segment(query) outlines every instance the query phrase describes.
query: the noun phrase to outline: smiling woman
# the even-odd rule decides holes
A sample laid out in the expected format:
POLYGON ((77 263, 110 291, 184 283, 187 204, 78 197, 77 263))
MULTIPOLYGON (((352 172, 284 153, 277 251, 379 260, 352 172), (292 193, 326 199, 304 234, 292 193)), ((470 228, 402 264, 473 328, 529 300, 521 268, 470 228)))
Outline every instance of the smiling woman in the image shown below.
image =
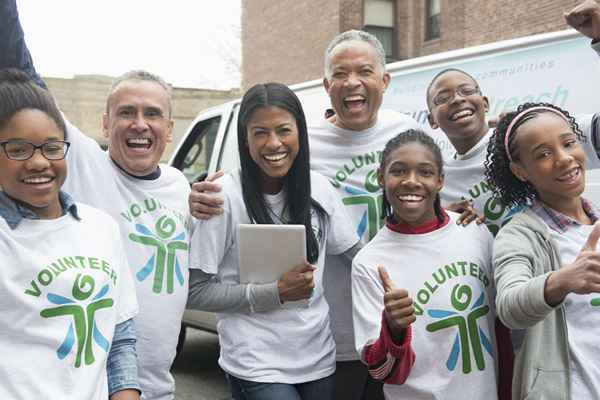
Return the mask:
MULTIPOLYGON (((241 169, 225 176, 221 181, 225 198, 223 214, 199 222, 192 238, 190 254, 190 290, 188 308, 218 312, 218 328, 222 352, 219 363, 228 374, 233 396, 237 400, 255 399, 262 400, 296 398, 307 400, 332 399, 335 364, 335 346, 330 328, 328 306, 323 293, 322 280, 325 255, 349 252, 359 240, 351 228, 343 205, 325 178, 309 169, 308 134, 303 110, 297 97, 287 86, 277 83, 253 85, 243 97, 238 118, 238 145, 241 169), (240 283, 239 224, 294 224, 305 226, 307 261, 293 266, 275 282, 240 283), (306 300, 306 308, 291 302, 306 300)), ((275 262, 265 258, 264 264, 275 262)))

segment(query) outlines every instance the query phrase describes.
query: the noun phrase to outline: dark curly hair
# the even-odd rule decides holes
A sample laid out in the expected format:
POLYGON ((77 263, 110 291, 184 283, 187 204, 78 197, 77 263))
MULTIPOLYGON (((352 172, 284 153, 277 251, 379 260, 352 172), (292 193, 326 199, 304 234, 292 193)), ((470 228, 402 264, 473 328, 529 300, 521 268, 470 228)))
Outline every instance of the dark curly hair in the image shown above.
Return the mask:
MULTIPOLYGON (((519 106, 516 111, 506 114, 499 122, 488 144, 485 165, 485 175, 495 196, 508 206, 523 206, 540 196, 534 186, 529 182, 523 182, 514 175, 510 168, 510 161, 506 153, 504 142, 507 129, 510 124, 517 115, 533 107, 544 107, 551 108, 562 114, 569 122, 570 126, 580 142, 586 141, 575 119, 566 111, 557 106, 547 103, 534 103, 528 102, 519 106)), ((515 140, 519 127, 524 123, 536 117, 542 113, 551 113, 552 111, 540 109, 529 112, 519 119, 511 130, 511 135, 509 139, 509 151, 513 161, 518 161, 519 157, 515 140)))
MULTIPOLYGON (((403 145, 416 142, 427 148, 433 155, 440 175, 443 175, 443 160, 441 151, 439 147, 432 138, 421 130, 414 129, 410 129, 402 132, 387 142, 382 153, 379 171, 383 172, 388 161, 389 155, 395 150, 403 145)), ((387 199, 384 186, 382 187, 383 193, 383 206, 382 219, 388 218, 393 218, 393 210, 387 199)), ((438 192, 434 202, 434 211, 439 223, 444 223, 444 216, 441 205, 440 197, 438 192)))

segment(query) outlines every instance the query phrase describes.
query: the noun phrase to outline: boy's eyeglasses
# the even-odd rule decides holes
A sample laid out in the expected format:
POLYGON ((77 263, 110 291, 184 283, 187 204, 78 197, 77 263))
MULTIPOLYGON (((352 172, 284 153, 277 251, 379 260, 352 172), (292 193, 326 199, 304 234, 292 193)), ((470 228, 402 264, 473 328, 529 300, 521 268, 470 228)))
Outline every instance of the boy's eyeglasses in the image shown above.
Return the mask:
POLYGON ((449 103, 455 96, 457 94, 464 98, 465 97, 473 95, 479 92, 479 87, 475 85, 462 85, 453 90, 447 91, 443 91, 437 94, 433 99, 433 105, 438 106, 449 103))
POLYGON ((48 160, 61 160, 65 158, 70 145, 70 143, 66 141, 49 141, 40 145, 36 145, 30 142, 21 140, 10 140, 1 142, 0 143, 8 159, 19 161, 24 161, 30 159, 33 155, 36 149, 40 149, 42 155, 48 160))

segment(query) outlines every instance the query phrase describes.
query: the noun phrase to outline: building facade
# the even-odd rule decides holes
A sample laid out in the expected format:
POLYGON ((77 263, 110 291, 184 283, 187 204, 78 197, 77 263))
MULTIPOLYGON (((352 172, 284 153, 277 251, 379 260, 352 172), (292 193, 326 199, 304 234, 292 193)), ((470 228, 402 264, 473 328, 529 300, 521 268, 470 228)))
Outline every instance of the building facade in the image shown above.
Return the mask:
POLYGON ((402 60, 449 50, 456 49, 535 34, 568 29, 562 15, 581 0, 277 0, 242 0, 242 87, 247 88, 256 82, 277 81, 290 84, 323 77, 323 55, 328 42, 337 34, 350 29, 364 29, 376 35, 384 46, 388 62, 402 60))
MULTIPOLYGON (((102 145, 106 145, 107 141, 102 132, 101 118, 106 109, 106 101, 113 78, 104 76, 92 75, 77 75, 73 79, 51 78, 43 78, 58 103, 61 110, 71 122, 102 145)), ((180 88, 173 88, 172 99, 174 127, 173 132, 173 141, 168 145, 163 157, 163 161, 167 160, 197 114, 204 109, 229 101, 240 96, 239 90, 220 91, 215 90, 180 88)))

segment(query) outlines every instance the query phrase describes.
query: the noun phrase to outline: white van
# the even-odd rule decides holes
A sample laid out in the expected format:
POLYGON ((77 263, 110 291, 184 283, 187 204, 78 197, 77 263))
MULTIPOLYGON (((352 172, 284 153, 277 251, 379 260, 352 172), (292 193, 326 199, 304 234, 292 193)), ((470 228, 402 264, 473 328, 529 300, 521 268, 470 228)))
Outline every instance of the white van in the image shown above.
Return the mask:
MULTIPOLYGON (((451 51, 389 64, 387 68, 392 77, 390 85, 384 96, 383 108, 389 108, 408 113, 424 125, 424 129, 431 133, 445 151, 450 151, 450 145, 443 133, 431 130, 427 124, 427 112, 425 90, 434 75, 445 68, 453 67, 465 70, 475 78, 490 102, 490 115, 496 115, 505 110, 513 110, 521 103, 529 101, 541 101, 553 103, 574 113, 592 113, 599 109, 597 92, 600 88, 600 67, 597 54, 590 48, 590 41, 571 29, 451 51)), ((200 112, 177 147, 169 163, 182 171, 191 183, 217 170, 231 170, 239 166, 236 125, 240 99, 200 112)), ((324 118, 324 111, 331 106, 320 79, 292 86, 302 103, 308 121, 324 118)), ((215 319, 213 314, 187 310, 183 324, 215 332, 215 319)), ((600 203, 600 173, 588 174, 588 196, 600 203)))

